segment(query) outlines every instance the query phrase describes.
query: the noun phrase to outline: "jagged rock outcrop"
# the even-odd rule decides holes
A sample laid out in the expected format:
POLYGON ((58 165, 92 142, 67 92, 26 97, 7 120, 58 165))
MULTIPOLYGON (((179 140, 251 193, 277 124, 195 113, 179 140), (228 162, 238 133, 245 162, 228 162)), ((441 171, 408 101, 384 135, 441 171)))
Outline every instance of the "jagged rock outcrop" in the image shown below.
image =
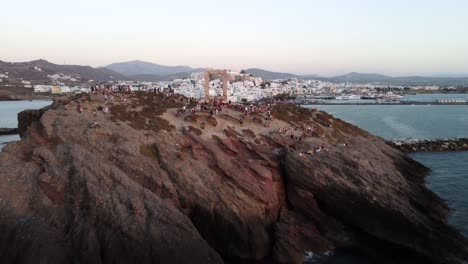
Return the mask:
POLYGON ((24 137, 28 129, 31 125, 34 122, 38 122, 42 116, 44 112, 51 108, 52 107, 48 106, 40 109, 31 109, 23 111, 19 113, 18 114, 18 133, 19 133, 21 137, 24 137))
POLYGON ((445 222, 449 211, 442 200, 423 186, 428 169, 387 144, 381 139, 321 112, 298 108, 292 105, 275 105, 273 112, 274 119, 265 127, 265 114, 245 115, 233 109, 225 110, 215 117, 203 112, 175 117, 176 108, 182 106, 177 97, 167 99, 153 93, 118 94, 114 102, 106 105, 101 97, 95 95, 56 102, 46 110, 23 112, 19 117, 22 141, 8 144, 0 154, 0 233, 0 262, 31 263, 251 263, 259 262, 301 263, 307 251, 323 254, 342 247, 369 249, 369 245, 380 241, 415 254, 417 258, 442 263, 460 263, 467 258, 467 240, 445 222), (315 128, 314 137, 300 138, 310 126, 315 128), (305 152, 323 145, 325 149, 310 155, 305 152), (279 129, 295 125, 298 129, 280 133, 279 129), (84 112, 76 111, 78 100, 84 112), (107 106, 110 113, 99 111, 107 106))

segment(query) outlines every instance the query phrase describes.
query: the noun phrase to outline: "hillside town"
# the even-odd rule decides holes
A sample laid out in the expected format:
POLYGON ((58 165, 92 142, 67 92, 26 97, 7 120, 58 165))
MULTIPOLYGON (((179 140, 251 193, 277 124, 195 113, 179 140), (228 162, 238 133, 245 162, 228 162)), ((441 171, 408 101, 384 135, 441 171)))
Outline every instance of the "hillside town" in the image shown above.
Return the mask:
MULTIPOLYGON (((266 80, 252 75, 244 71, 237 72, 228 70, 229 80, 227 86, 228 100, 232 102, 255 101, 280 95, 286 95, 293 98, 336 99, 340 100, 359 99, 374 99, 383 95, 387 99, 400 99, 398 94, 424 92, 435 92, 442 91, 442 87, 436 86, 400 86, 368 83, 358 84, 345 82, 341 83, 334 83, 321 80, 304 80, 297 78, 266 80)), ((36 94, 46 94, 55 95, 75 93, 85 93, 90 92, 92 88, 108 88, 113 90, 142 91, 170 89, 178 94, 197 99, 205 97, 204 85, 205 81, 203 72, 194 72, 187 78, 175 79, 168 81, 149 82, 139 81, 106 81, 82 80, 79 76, 59 73, 47 75, 50 81, 39 83, 24 79, 15 79, 9 78, 9 72, 2 72, 0 76, 0 87, 14 87, 31 89, 36 94)), ((222 80, 215 77, 210 80, 210 96, 220 96, 222 91, 222 80)), ((443 87, 445 92, 456 87, 443 87)), ((34 71, 42 71, 37 66, 34 71)))

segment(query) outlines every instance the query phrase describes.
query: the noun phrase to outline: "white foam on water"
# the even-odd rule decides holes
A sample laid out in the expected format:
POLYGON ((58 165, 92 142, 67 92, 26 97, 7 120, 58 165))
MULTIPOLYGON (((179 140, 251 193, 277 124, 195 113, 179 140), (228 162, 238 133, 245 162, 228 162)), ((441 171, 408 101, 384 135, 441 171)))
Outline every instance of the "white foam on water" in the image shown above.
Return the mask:
POLYGON ((399 121, 395 116, 384 116, 382 120, 386 126, 393 130, 397 133, 399 138, 418 138, 422 137, 422 132, 417 129, 413 127, 412 126, 399 121))
POLYGON ((307 251, 305 252, 306 254, 304 259, 304 263, 318 263, 322 258, 327 257, 332 255, 333 253, 332 251, 328 251, 321 255, 315 253, 311 251, 307 251))

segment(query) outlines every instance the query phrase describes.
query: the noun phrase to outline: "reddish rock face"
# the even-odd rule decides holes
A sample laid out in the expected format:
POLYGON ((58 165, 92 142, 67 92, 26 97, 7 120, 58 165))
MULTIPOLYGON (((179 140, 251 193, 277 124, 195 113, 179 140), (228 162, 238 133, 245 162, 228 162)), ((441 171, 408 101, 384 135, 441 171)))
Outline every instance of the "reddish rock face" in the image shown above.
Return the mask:
POLYGON ((465 239, 446 224, 448 209, 440 199, 424 187, 423 178, 429 170, 388 145, 384 141, 327 114, 285 105, 275 106, 273 113, 275 119, 266 125, 266 115, 245 116, 234 110, 223 110, 219 116, 210 117, 209 112, 175 117, 176 108, 181 106, 179 98, 165 99, 157 94, 118 94, 107 114, 99 111, 105 104, 99 96, 78 98, 56 103, 46 110, 22 113, 19 118, 22 141, 8 144, 0 156, 0 233, 0 262, 5 263, 86 263, 302 263, 306 251, 322 254, 346 246, 367 247, 360 237, 371 237, 376 241, 384 241, 440 263, 461 263, 467 256, 465 239), (299 138, 309 126, 315 129, 317 136, 299 138), (326 149, 310 155, 305 152, 323 145, 326 149), (84 111, 80 114, 76 109, 78 99, 84 111), (287 133, 277 131, 287 127, 287 133))

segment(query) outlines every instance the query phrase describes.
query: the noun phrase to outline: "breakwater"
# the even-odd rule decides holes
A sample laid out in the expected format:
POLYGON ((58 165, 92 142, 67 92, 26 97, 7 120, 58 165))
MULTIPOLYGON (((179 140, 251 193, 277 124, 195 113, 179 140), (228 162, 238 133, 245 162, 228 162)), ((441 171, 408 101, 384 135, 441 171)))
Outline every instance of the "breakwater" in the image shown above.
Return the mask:
POLYGON ((0 128, 0 135, 11 135, 18 134, 18 129, 16 128, 0 128))
POLYGON ((453 105, 458 106, 462 105, 464 106, 468 105, 468 102, 429 102, 409 101, 391 101, 383 102, 367 100, 365 101, 354 101, 350 102, 342 101, 337 102, 331 101, 304 100, 297 100, 293 102, 300 105, 396 105, 394 106, 403 105, 453 105))
POLYGON ((468 138, 455 138, 451 139, 416 139, 396 140, 392 140, 388 141, 388 144, 406 153, 417 152, 445 151, 463 151, 468 150, 468 138))

